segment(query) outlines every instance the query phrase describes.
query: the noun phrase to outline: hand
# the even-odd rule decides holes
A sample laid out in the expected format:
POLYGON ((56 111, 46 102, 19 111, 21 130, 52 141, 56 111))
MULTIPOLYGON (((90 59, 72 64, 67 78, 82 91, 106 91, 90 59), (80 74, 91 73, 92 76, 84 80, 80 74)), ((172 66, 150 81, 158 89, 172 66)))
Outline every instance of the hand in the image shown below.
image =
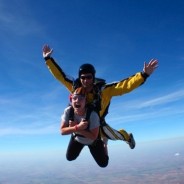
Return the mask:
POLYGON ((156 59, 151 59, 149 63, 148 64, 145 62, 144 61, 144 65, 143 72, 144 72, 148 75, 151 75, 158 66, 158 60, 156 59))
POLYGON ((82 120, 77 126, 79 131, 80 130, 85 130, 87 127, 88 126, 88 122, 85 120, 82 120))
POLYGON ((77 125, 77 123, 73 121, 69 120, 69 127, 73 127, 73 126, 77 125))
POLYGON ((50 48, 49 45, 44 45, 42 49, 43 53, 43 57, 46 58, 46 57, 50 57, 53 51, 54 50, 50 48))

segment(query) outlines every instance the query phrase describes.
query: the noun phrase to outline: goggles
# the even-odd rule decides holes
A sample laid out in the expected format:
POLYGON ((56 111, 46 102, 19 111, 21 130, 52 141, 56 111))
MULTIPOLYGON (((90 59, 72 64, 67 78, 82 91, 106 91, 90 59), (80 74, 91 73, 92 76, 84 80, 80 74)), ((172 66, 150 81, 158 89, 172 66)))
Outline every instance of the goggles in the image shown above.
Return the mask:
POLYGON ((83 95, 73 94, 71 97, 71 99, 75 101, 75 100, 79 100, 80 101, 85 99, 85 96, 83 95))

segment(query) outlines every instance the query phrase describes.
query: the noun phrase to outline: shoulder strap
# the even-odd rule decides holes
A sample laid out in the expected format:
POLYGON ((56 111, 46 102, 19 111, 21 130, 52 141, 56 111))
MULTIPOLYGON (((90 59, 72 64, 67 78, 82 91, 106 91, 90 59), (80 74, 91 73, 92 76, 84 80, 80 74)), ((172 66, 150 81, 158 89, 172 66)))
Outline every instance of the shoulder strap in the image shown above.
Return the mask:
POLYGON ((88 130, 90 125, 90 121, 89 121, 92 110, 93 111, 92 107, 87 107, 86 115, 85 120, 88 121, 88 125, 86 129, 87 130, 88 130))
MULTIPOLYGON (((85 119, 87 122, 90 118, 91 113, 93 110, 93 108, 91 107, 87 107, 86 115, 85 119)), ((69 116, 69 120, 74 121, 74 109, 70 104, 69 116)), ((89 126, 89 125, 88 124, 88 126, 89 126)))
POLYGON ((97 78, 95 78, 95 82, 96 84, 100 83, 101 84, 105 84, 106 83, 105 79, 97 78))
POLYGON ((87 110, 85 119, 87 122, 90 118, 91 113, 93 110, 93 108, 89 106, 88 105, 87 110))
POLYGON ((74 121, 74 108, 70 105, 69 118, 69 120, 74 121))
POLYGON ((93 103, 92 103, 94 107, 94 109, 99 115, 99 113, 101 109, 101 92, 102 86, 106 83, 103 81, 101 81, 96 83, 95 82, 93 90, 94 96, 93 103))

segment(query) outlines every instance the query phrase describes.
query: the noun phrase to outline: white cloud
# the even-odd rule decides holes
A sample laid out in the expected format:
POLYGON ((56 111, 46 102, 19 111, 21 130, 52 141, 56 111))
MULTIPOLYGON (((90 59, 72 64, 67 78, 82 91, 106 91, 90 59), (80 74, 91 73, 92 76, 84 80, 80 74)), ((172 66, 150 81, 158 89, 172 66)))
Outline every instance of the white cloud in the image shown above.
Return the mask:
POLYGON ((183 89, 169 94, 167 94, 163 96, 156 98, 155 99, 144 102, 142 102, 141 105, 140 103, 138 107, 140 108, 154 106, 166 104, 170 102, 172 102, 180 100, 184 98, 184 91, 183 89))
POLYGON ((16 128, 16 127, 2 128, 0 130, 0 136, 13 135, 34 135, 49 134, 58 134, 59 132, 59 127, 55 125, 51 125, 53 126, 48 126, 40 128, 31 128, 33 129, 27 128, 28 129, 24 128, 16 128))
POLYGON ((107 120, 108 124, 110 122, 112 122, 117 125, 119 124, 122 124, 122 122, 126 122, 124 123, 136 121, 138 122, 143 121, 149 119, 153 119, 162 117, 166 117, 176 115, 182 115, 184 112, 184 108, 175 109, 168 107, 163 107, 165 108, 153 109, 145 111, 134 111, 126 112, 119 110, 118 116, 116 113, 115 115, 110 112, 108 117, 107 120))
POLYGON ((175 153, 175 156, 180 156, 180 153, 175 153))
POLYGON ((153 96, 151 100, 145 100, 143 96, 142 95, 139 99, 133 100, 127 100, 127 99, 122 102, 123 101, 116 101, 116 103, 112 103, 110 107, 108 117, 106 118, 108 122, 112 122, 117 125, 123 122, 143 121, 148 119, 152 119, 164 117, 172 117, 176 116, 177 117, 181 116, 184 112, 184 102, 184 90, 182 89, 181 89, 176 92, 171 92, 166 94, 166 95, 162 94, 161 96, 156 98, 154 97, 153 96))
MULTIPOLYGON (((154 108, 160 105, 167 105, 168 103, 175 102, 182 102, 180 101, 184 100, 184 90, 182 89, 181 89, 176 92, 168 92, 165 94, 163 94, 158 97, 153 96, 149 98, 149 95, 143 95, 138 98, 136 97, 137 98, 132 97, 134 98, 130 98, 135 100, 128 100, 127 101, 126 96, 124 101, 120 100, 116 101, 116 105, 115 106, 113 102, 111 106, 111 111, 116 111, 119 109, 120 109, 125 112, 127 111, 131 112, 129 111, 135 110, 139 110, 143 108, 154 108), (113 109, 112 107, 113 105, 113 109)), ((114 102, 113 99, 112 101, 114 102)))

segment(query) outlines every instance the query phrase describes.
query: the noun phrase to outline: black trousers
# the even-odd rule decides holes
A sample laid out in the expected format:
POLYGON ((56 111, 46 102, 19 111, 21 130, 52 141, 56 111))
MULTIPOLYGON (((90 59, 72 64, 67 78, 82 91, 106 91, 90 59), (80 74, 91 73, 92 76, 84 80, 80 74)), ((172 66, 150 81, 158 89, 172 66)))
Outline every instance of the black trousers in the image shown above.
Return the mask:
MULTIPOLYGON (((97 139, 92 145, 87 145, 93 157, 97 164, 101 167, 106 167, 108 165, 108 161, 109 159, 108 155, 107 155, 105 150, 103 141, 101 139, 97 139)), ((79 155, 82 150, 86 145, 80 143, 76 141, 73 135, 72 134, 67 150, 66 157, 68 161, 71 161, 76 159, 79 155)))

